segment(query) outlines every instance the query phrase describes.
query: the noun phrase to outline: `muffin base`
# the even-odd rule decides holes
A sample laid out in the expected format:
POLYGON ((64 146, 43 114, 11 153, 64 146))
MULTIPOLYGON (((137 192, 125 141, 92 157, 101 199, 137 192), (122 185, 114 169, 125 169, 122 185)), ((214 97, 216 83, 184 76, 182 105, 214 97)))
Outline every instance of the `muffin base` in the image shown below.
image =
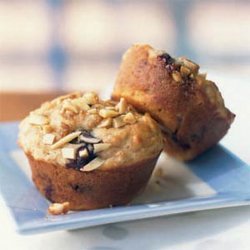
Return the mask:
POLYGON ((89 172, 83 172, 73 169, 39 160, 34 159, 30 154, 26 154, 30 164, 32 172, 32 179, 38 189, 46 198, 52 202, 62 203, 63 202, 69 202, 69 210, 87 210, 127 204, 145 187, 151 175, 159 156, 133 164, 113 169, 100 169, 89 172))

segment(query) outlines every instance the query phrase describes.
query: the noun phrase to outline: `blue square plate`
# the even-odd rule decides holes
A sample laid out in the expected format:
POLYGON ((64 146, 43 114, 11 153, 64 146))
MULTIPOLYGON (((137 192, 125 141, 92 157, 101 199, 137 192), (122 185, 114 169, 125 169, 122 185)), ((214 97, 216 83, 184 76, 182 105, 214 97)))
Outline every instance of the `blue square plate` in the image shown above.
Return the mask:
POLYGON ((32 182, 30 172, 26 158, 16 144, 18 129, 18 123, 0 123, 0 193, 16 224, 17 231, 24 234, 38 233, 57 230, 84 228, 92 226, 124 221, 134 220, 179 213, 224 207, 246 205, 250 205, 250 167, 226 149, 220 145, 216 146, 195 160, 185 164, 166 157, 163 153, 158 162, 153 175, 144 193, 128 206, 108 208, 89 211, 74 212, 58 216, 52 216, 47 213, 49 202, 37 191, 32 182))

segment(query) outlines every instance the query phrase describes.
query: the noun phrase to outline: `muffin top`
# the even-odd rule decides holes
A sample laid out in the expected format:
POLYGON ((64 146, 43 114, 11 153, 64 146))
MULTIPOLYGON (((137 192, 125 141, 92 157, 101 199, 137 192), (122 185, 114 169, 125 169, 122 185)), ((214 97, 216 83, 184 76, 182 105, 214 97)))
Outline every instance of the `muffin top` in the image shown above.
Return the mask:
POLYGON ((141 111, 148 112, 160 123, 168 130, 172 132, 176 131, 185 119, 186 114, 192 112, 193 108, 201 105, 205 105, 209 109, 217 113, 217 116, 228 119, 230 124, 234 117, 229 110, 225 107, 223 99, 219 90, 214 82, 206 79, 206 74, 200 73, 199 69, 199 65, 184 57, 173 58, 165 50, 157 50, 146 44, 135 44, 125 52, 112 94, 113 99, 118 99, 121 97, 125 97, 129 103, 141 111))
POLYGON ((140 114, 122 97, 118 103, 110 100, 104 101, 100 100, 97 94, 90 92, 84 94, 77 92, 62 96, 57 98, 49 102, 42 104, 41 107, 32 112, 20 123, 19 142, 25 153, 31 155, 34 159, 48 162, 75 169, 82 171, 91 171, 95 169, 107 169, 126 166, 155 157, 161 152, 163 145, 161 132, 156 122, 151 118, 149 114, 140 114))

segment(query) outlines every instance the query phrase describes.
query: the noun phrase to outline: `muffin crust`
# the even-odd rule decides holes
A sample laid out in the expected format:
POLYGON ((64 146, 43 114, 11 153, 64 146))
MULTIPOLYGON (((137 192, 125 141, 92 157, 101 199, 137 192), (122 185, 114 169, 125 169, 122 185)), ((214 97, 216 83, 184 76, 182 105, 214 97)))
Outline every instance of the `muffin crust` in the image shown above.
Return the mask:
POLYGON ((121 104, 111 101, 101 101, 96 94, 92 93, 95 101, 87 108, 83 105, 85 97, 81 92, 70 94, 66 96, 60 97, 50 102, 44 104, 38 109, 32 112, 20 123, 19 143, 26 153, 32 155, 35 160, 44 160, 51 163, 56 163, 63 166, 67 163, 62 156, 61 149, 64 145, 58 148, 53 145, 44 144, 44 137, 54 136, 55 143, 71 133, 76 131, 81 128, 91 132, 93 136, 100 139, 104 144, 111 144, 108 149, 99 153, 100 157, 106 160, 100 169, 113 168, 143 160, 143 159, 152 157, 156 155, 161 151, 162 145, 162 138, 161 133, 156 122, 151 118, 149 114, 142 115, 136 112, 132 106, 127 105, 127 110, 119 113, 119 106, 115 111, 116 105, 121 104), (33 117, 39 117, 38 124, 34 124, 33 117), (102 124, 108 120, 109 118, 112 122, 103 127, 102 124), (122 124, 117 125, 118 119, 122 120, 122 124), (81 106, 78 108, 78 102, 81 106), (130 119, 130 114, 133 120, 130 119))
POLYGON ((57 203, 67 204, 67 209, 76 210, 92 209, 127 204, 145 187, 150 177, 163 146, 163 141, 161 131, 158 125, 148 114, 142 115, 137 112, 123 99, 119 102, 100 100, 95 93, 83 93, 77 92, 56 99, 43 105, 33 112, 20 123, 19 143, 28 158, 31 168, 33 181, 41 193, 52 202, 57 203))
POLYGON ((113 100, 118 100, 123 97, 140 111, 147 112, 161 124, 165 137, 165 149, 168 154, 182 160, 188 160, 192 159, 219 141, 226 133, 234 119, 235 115, 226 108, 222 97, 216 85, 211 81, 206 79, 206 75, 199 72, 199 65, 184 57, 177 58, 173 58, 164 51, 156 50, 148 45, 142 45, 138 44, 131 47, 124 55, 112 94, 113 100))

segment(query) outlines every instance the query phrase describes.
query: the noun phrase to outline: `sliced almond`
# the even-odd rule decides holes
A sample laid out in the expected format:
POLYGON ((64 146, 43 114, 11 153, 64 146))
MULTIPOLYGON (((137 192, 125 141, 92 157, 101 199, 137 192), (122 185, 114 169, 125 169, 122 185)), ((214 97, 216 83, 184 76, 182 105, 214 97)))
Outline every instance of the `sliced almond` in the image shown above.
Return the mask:
POLYGON ((104 119, 99 123, 97 127, 102 128, 107 128, 112 126, 112 118, 108 118, 104 119))
POLYGON ((68 159, 74 159, 76 158, 76 154, 78 150, 80 147, 84 147, 86 145, 85 143, 75 144, 74 144, 69 143, 65 145, 61 150, 63 157, 63 158, 68 159))
POLYGON ((177 82, 181 82, 182 80, 181 74, 179 72, 175 71, 172 73, 172 78, 177 82))
POLYGON ((85 142, 88 143, 95 144, 101 142, 101 139, 93 137, 83 136, 85 135, 80 135, 79 138, 80 140, 85 142))
POLYGON ((93 108, 94 109, 90 109, 86 112, 89 114, 97 114, 98 110, 97 112, 97 109, 93 108))
POLYGON ((126 125, 126 121, 125 123, 123 119, 124 117, 125 116, 120 116, 113 119, 113 126, 114 128, 118 128, 122 127, 126 125))
POLYGON ((72 111, 74 113, 78 113, 78 110, 76 106, 74 105, 73 104, 71 100, 64 100, 63 104, 62 105, 62 112, 64 112, 66 110, 72 111))
POLYGON ((105 161, 100 158, 97 157, 82 168, 81 167, 80 171, 87 172, 92 171, 100 167, 101 167, 101 166, 105 161))
POLYGON ((119 114, 118 112, 113 110, 102 109, 99 111, 99 115, 104 118, 109 118, 110 116, 110 118, 118 116, 119 114))
POLYGON ((88 105, 93 105, 98 103, 99 101, 98 95, 96 93, 92 92, 88 92, 84 94, 83 97, 88 105))
POLYGON ((98 143, 100 144, 95 144, 94 147, 94 152, 97 153, 108 149, 109 147, 110 149, 111 144, 107 143, 98 143))
POLYGON ((79 136, 81 133, 81 131, 76 131, 74 132, 73 132, 67 135, 59 140, 54 144, 51 147, 51 149, 56 149, 61 147, 72 140, 79 136))
POLYGON ((35 114, 31 114, 29 118, 29 123, 33 125, 45 125, 49 123, 49 121, 47 117, 40 115, 35 114))
POLYGON ((76 157, 76 153, 77 149, 73 147, 65 147, 61 149, 62 154, 63 158, 68 159, 75 159, 76 157))
POLYGON ((115 106, 106 106, 105 109, 112 110, 116 110, 115 106))
POLYGON ((55 139, 55 135, 50 133, 48 133, 44 135, 43 138, 43 143, 47 145, 52 145, 53 144, 55 139))
POLYGON ((69 202, 65 202, 63 203, 53 203, 49 206, 48 211, 51 215, 57 215, 66 214, 69 210, 69 202))
POLYGON ((87 158, 89 155, 87 149, 86 148, 84 149, 79 151, 79 156, 83 158, 87 158))
POLYGON ((104 107, 104 105, 99 103, 96 104, 92 107, 99 109, 105 108, 104 107))
POLYGON ((76 106, 77 107, 81 110, 82 110, 86 111, 90 109, 89 105, 87 104, 84 98, 77 98, 79 99, 74 99, 71 101, 72 105, 76 106))
POLYGON ((190 60, 186 58, 183 58, 181 59, 184 65, 190 69, 193 73, 197 73, 199 69, 199 65, 198 65, 190 60))
POLYGON ((126 112, 128 107, 126 100, 123 98, 121 98, 119 102, 116 106, 116 108, 120 114, 122 114, 126 112))
POLYGON ((132 114, 134 113, 128 112, 123 118, 124 122, 130 124, 132 124, 136 122, 136 117, 132 114))

